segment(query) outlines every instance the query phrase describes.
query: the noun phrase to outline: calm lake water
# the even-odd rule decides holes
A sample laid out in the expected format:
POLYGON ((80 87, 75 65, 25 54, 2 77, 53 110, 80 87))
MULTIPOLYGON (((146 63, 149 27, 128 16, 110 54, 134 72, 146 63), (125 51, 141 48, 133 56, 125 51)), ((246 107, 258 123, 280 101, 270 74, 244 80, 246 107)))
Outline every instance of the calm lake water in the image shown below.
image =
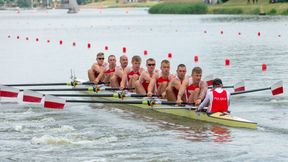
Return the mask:
POLYGON ((4 103, 0 104, 0 161, 164 161, 287 161, 288 133, 288 97, 287 93, 288 75, 288 32, 287 28, 288 17, 278 16, 247 16, 213 15, 149 15, 146 9, 96 9, 94 10, 82 10, 77 14, 67 14, 65 10, 29 10, 18 13, 14 11, 0 11, 0 84, 17 83, 34 83, 65 82, 69 79, 71 68, 79 78, 87 79, 87 70, 95 60, 95 54, 102 50, 108 55, 115 54, 118 58, 122 53, 122 47, 126 47, 129 58, 137 53, 145 59, 149 57, 155 58, 158 63, 163 59, 167 58, 168 53, 172 53, 171 66, 174 73, 178 64, 183 63, 188 67, 188 75, 194 66, 201 66, 204 72, 203 77, 212 74, 223 79, 224 84, 231 85, 243 79, 247 89, 263 88, 270 87, 275 81, 283 80, 285 94, 273 97, 269 91, 233 96, 230 108, 234 115, 257 122, 260 126, 255 130, 234 128, 182 119, 175 121, 132 112, 103 105, 75 104, 68 104, 64 110, 48 110, 38 107, 20 104, 4 103), (230 59, 231 65, 225 67, 223 62, 226 58, 230 59), (267 71, 262 73, 261 64, 267 64, 267 71), (196 54, 199 58, 199 62, 195 63, 193 59, 196 54), (148 56, 143 55, 144 49, 149 52, 148 56), (104 51, 104 46, 109 46, 109 51, 104 51), (87 48, 87 43, 91 43, 91 49, 87 48), (74 41, 77 46, 71 46, 74 41), (58 44, 61 39, 63 44, 58 44))

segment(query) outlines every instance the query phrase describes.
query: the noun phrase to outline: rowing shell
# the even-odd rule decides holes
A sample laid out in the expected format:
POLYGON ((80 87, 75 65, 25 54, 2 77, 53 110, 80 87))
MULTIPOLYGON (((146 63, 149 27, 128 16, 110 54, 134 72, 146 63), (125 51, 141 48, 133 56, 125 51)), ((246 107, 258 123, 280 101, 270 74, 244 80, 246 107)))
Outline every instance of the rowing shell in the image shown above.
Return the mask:
MULTIPOLYGON (((195 112, 195 107, 184 107, 180 106, 160 105, 155 105, 152 107, 142 104, 126 104, 130 106, 128 107, 134 108, 138 108, 151 110, 159 112, 164 113, 175 115, 196 120, 208 122, 221 124, 227 126, 243 128, 247 128, 256 129, 257 127, 257 123, 255 122, 240 118, 241 117, 236 117, 228 113, 224 113, 220 112, 214 113, 209 114, 205 112, 195 112)), ((99 97, 95 98, 91 98, 98 101, 100 98, 104 100, 114 101, 118 101, 121 99, 110 97, 99 97)), ((125 97, 124 100, 127 101, 138 101, 140 100, 134 97, 125 97)), ((101 94, 110 93, 112 92, 102 91, 98 93, 103 93, 101 94)), ((120 108, 121 108, 121 106, 113 105, 120 108)))

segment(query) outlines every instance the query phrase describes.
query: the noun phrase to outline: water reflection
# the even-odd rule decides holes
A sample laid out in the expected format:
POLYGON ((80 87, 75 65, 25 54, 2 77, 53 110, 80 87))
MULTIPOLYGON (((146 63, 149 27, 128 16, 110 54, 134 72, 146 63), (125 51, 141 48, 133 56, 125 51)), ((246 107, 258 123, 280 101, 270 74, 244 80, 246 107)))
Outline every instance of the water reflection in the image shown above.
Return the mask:
POLYGON ((232 138, 230 129, 229 128, 218 125, 210 125, 207 127, 198 127, 197 129, 193 128, 192 127, 183 129, 176 129, 182 132, 180 134, 180 138, 187 140, 193 141, 197 141, 199 142, 204 141, 209 142, 213 141, 214 142, 221 143, 232 142, 232 138))
POLYGON ((211 16, 202 18, 201 20, 205 22, 276 22, 287 21, 288 19, 287 17, 283 16, 256 16, 258 15, 250 16, 242 16, 244 15, 238 16, 238 15, 236 16, 227 15, 223 16, 211 16))

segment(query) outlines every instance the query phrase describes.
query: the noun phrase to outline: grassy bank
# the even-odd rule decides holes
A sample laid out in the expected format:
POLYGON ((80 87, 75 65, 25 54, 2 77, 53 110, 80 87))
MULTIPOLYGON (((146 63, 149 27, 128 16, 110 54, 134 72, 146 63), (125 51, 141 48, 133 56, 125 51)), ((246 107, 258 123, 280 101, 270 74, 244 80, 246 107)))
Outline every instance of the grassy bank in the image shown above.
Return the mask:
POLYGON ((203 3, 162 3, 154 6, 149 9, 149 13, 154 14, 191 14, 206 14, 208 10, 208 6, 203 3))
POLYGON ((166 2, 157 4, 153 6, 149 9, 149 13, 154 14, 243 14, 256 15, 260 14, 275 15, 288 15, 288 3, 281 3, 271 4, 270 5, 269 0, 259 0, 257 4, 252 4, 252 0, 250 0, 250 4, 246 1, 233 0, 229 0, 228 2, 222 4, 212 5, 206 5, 201 2, 195 2, 191 3, 187 2, 183 3, 176 3, 166 2))

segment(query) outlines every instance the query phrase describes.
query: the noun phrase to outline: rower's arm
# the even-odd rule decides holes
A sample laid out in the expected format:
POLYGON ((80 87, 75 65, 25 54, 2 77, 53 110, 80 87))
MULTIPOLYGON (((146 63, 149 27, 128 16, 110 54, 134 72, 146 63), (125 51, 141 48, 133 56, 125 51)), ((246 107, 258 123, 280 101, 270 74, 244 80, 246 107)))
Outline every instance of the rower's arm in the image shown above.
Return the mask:
POLYGON ((206 82, 205 81, 201 81, 200 88, 200 90, 199 99, 203 100, 205 98, 208 88, 208 86, 206 82))
POLYGON ((207 106, 207 105, 210 101, 211 93, 207 93, 206 97, 205 98, 202 103, 201 103, 197 109, 197 111, 199 111, 203 109, 203 108, 207 106))
POLYGON ((127 73, 128 69, 126 68, 125 68, 122 76, 122 80, 120 84, 121 89, 122 88, 125 88, 125 84, 127 81, 127 77, 128 71, 127 73))
POLYGON ((177 96, 177 100, 181 100, 183 95, 184 95, 185 92, 188 85, 188 79, 185 79, 181 85, 179 89, 178 95, 177 96))
POLYGON ((102 79, 104 75, 104 68, 102 68, 98 66, 99 70, 99 74, 95 80, 96 82, 97 80, 97 83, 102 80, 102 79))

